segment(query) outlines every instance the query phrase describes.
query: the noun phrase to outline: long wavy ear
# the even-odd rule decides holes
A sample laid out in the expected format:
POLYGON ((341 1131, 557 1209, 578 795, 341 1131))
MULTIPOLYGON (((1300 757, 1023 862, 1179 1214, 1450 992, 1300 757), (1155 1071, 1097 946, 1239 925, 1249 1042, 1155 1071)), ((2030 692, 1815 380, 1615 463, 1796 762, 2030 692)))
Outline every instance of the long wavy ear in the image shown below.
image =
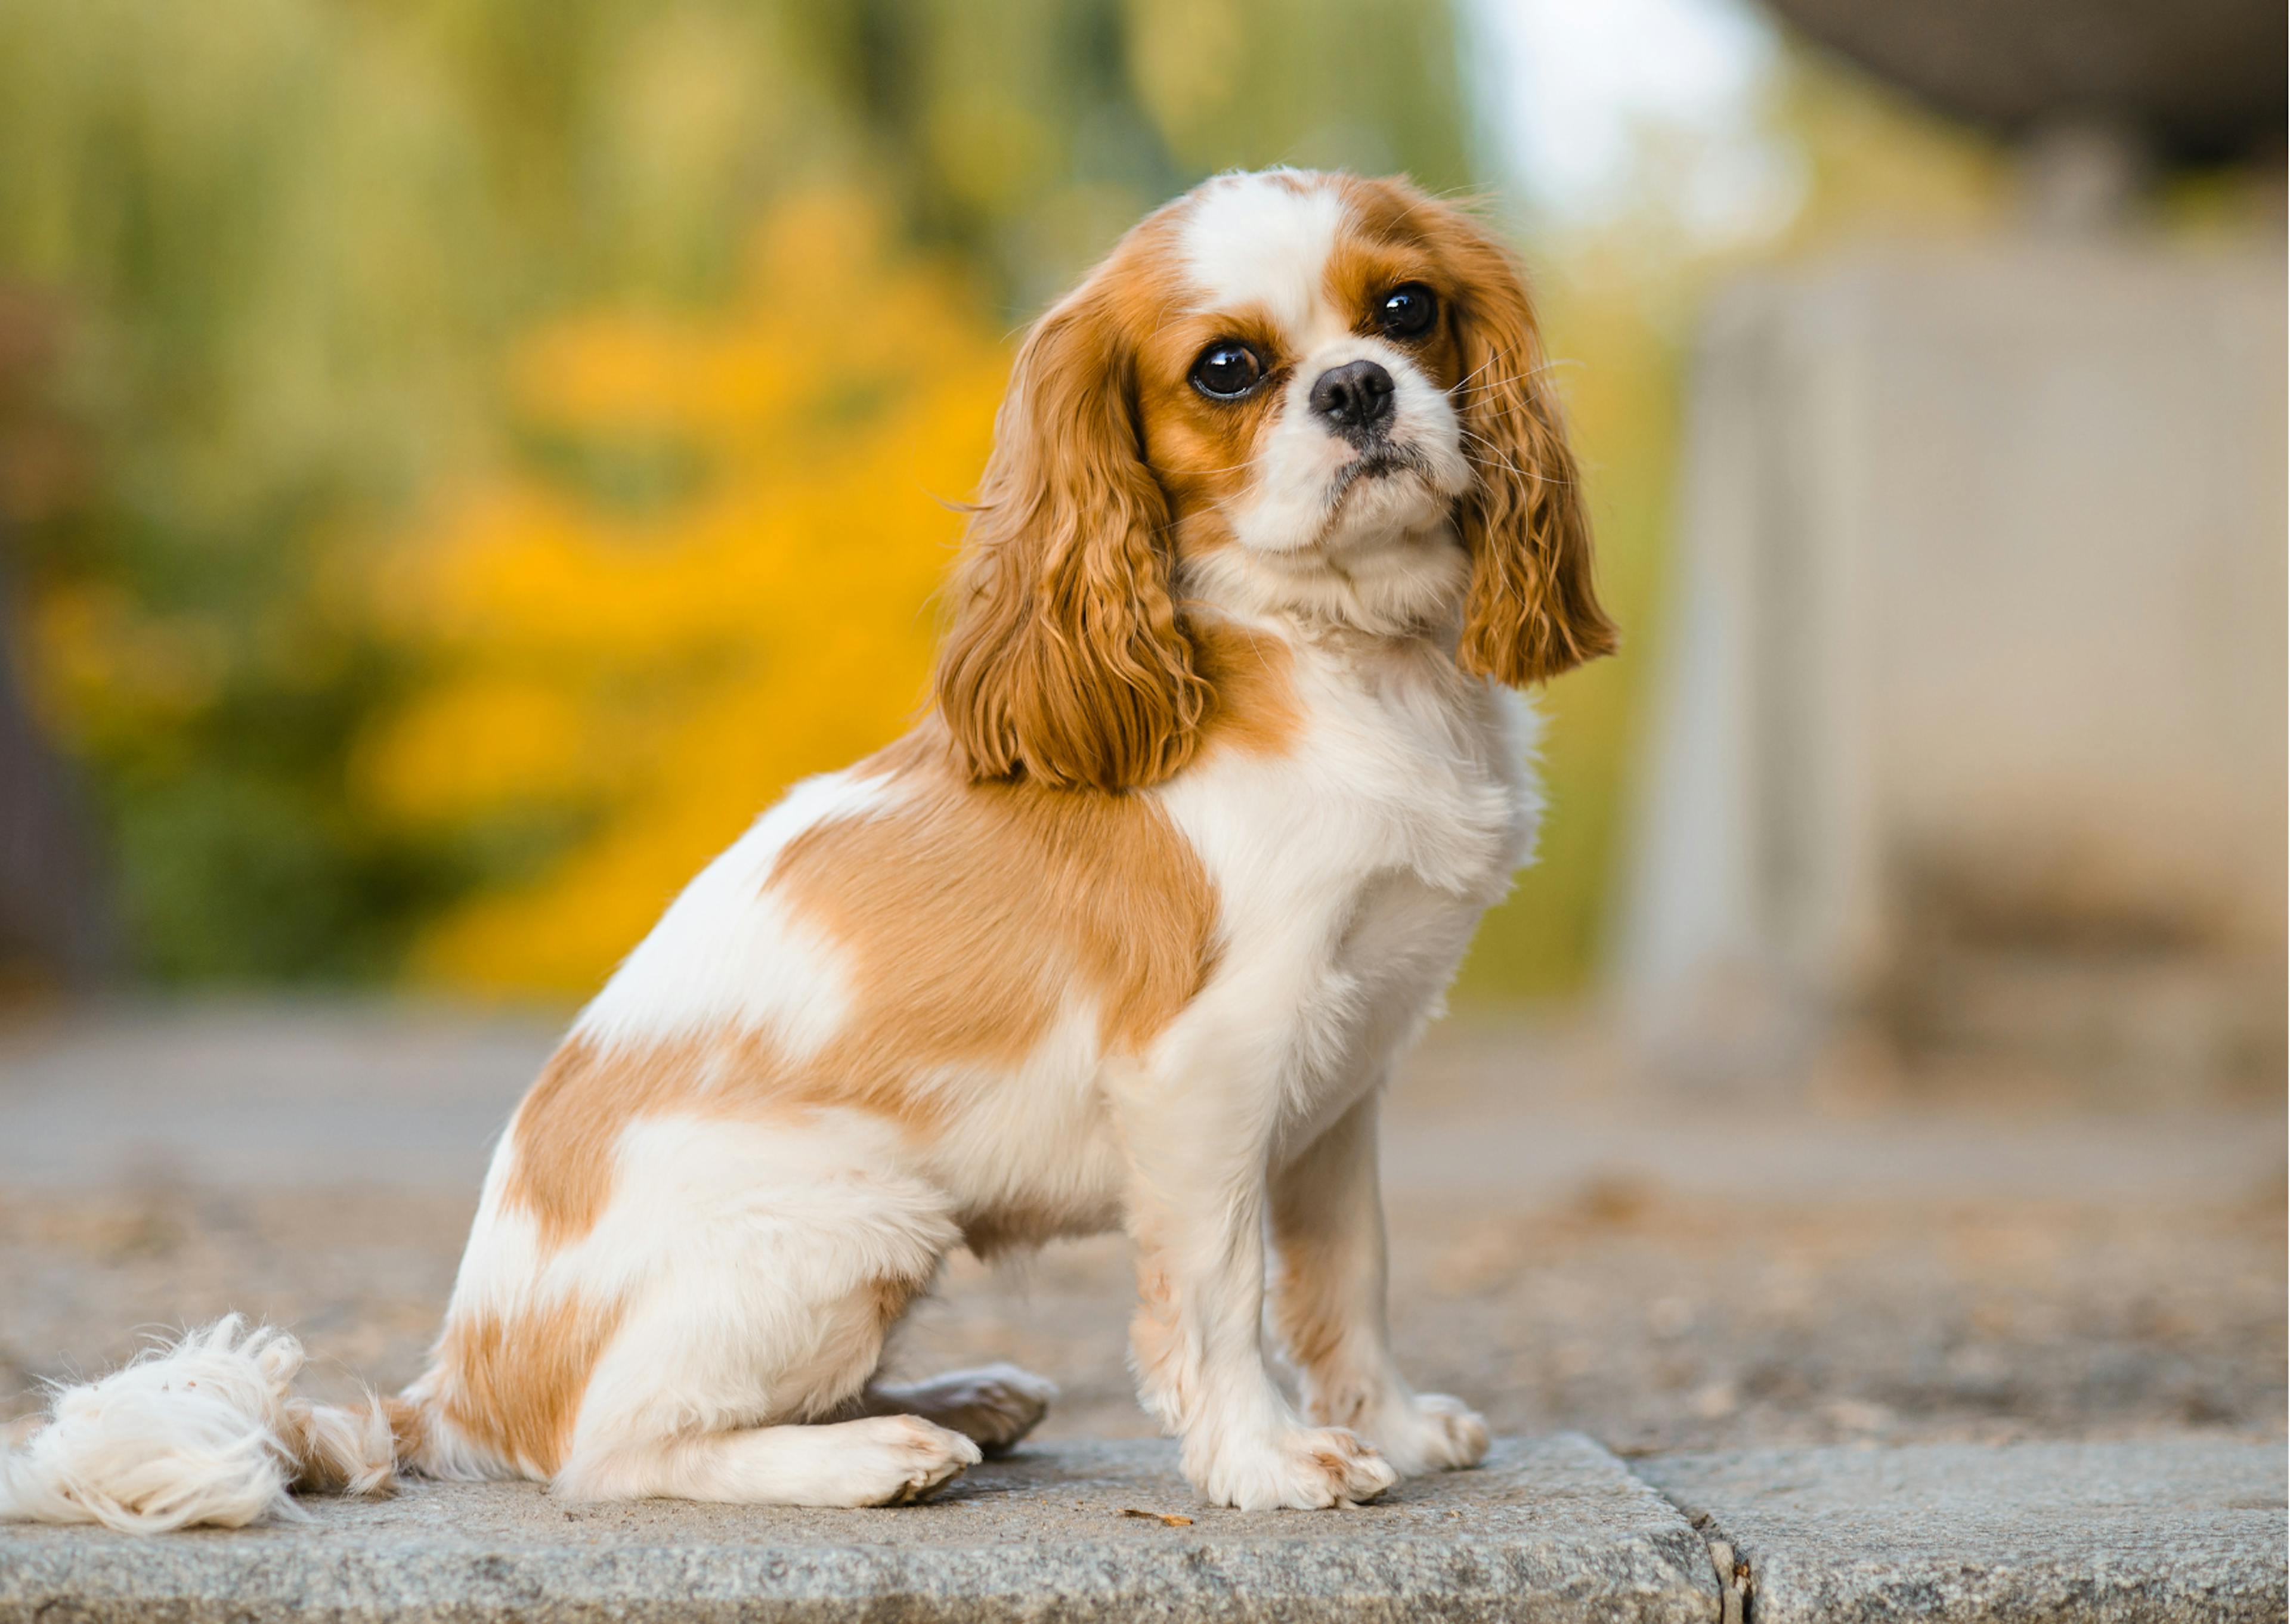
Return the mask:
POLYGON ((1518 688, 1541 682, 1618 648, 1619 634, 1597 601, 1593 578, 1590 531, 1575 462, 1570 451, 1520 269, 1508 252, 1461 214, 1446 209, 1443 246, 1465 291, 1459 316, 1465 376, 1461 392, 1467 452, 1475 467, 1474 488, 1458 502, 1457 524, 1473 562, 1458 659, 1465 669, 1518 688))
POLYGON ((1023 345, 997 421, 995 445, 950 590, 951 623, 935 669, 934 698, 975 779, 1026 778, 1045 785, 1117 791, 1161 780, 1182 766, 1194 749, 1209 695, 1172 604, 1166 498, 1144 461, 1134 404, 1133 364, 1103 295, 1088 284, 1041 318, 1023 345))

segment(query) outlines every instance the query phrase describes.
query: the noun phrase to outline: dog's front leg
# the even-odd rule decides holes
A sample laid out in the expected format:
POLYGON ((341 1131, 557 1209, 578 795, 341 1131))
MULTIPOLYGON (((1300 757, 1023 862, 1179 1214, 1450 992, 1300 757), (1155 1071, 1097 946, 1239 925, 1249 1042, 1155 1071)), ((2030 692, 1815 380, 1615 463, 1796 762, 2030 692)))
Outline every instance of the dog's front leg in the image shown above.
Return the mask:
POLYGON ((1272 1187, 1271 1224, 1277 1257, 1275 1318, 1292 1361, 1300 1373, 1308 1415, 1324 1425, 1347 1427, 1373 1444, 1405 1476, 1473 1465, 1485 1455, 1489 1437, 1483 1420, 1453 1397, 1414 1394, 1400 1374, 1390 1348, 1388 1324, 1386 1240, 1378 1174, 1377 1116, 1380 1091, 1372 1091, 1276 1177, 1272 1187))
POLYGON ((1133 1355, 1141 1400, 1181 1439, 1187 1478, 1210 1500, 1246 1509, 1324 1508, 1370 1500, 1397 1480, 1394 1470, 1347 1429, 1311 1427, 1297 1414, 1268 1371, 1261 1326, 1265 1294, 1269 1132, 1205 1091, 1146 1089, 1120 1106, 1132 1172, 1128 1226, 1137 1252, 1141 1301, 1133 1330, 1133 1355))

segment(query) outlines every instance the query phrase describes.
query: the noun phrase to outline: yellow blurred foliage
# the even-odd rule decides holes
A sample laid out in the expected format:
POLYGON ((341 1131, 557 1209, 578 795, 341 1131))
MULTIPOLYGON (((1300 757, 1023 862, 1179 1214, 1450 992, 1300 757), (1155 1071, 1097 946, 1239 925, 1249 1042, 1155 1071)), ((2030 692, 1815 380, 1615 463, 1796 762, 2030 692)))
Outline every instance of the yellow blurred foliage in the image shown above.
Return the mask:
POLYGON ((961 527, 945 499, 967 496, 983 463, 1009 354, 957 276, 897 251, 884 224, 851 197, 815 194, 780 209, 756 237, 738 298, 702 319, 605 314, 551 325, 519 349, 510 375, 522 453, 489 481, 460 492, 391 556, 372 609, 423 674, 412 700, 367 732, 353 759, 354 789, 380 815, 430 833, 469 833, 553 816, 578 832, 534 875, 480 892, 432 924, 413 954, 416 973, 465 988, 544 995, 591 990, 686 880, 796 778, 846 764, 903 730, 921 703, 934 628, 930 604, 961 527))

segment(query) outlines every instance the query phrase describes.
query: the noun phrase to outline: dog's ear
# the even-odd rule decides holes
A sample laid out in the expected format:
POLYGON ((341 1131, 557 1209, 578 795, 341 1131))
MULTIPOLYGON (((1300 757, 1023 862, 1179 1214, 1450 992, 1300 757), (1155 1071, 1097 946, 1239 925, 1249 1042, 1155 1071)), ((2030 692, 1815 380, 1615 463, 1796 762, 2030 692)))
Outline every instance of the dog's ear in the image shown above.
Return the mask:
POLYGON ((1521 272, 1511 253, 1460 212, 1445 208, 1442 249, 1459 274, 1458 324, 1464 375, 1459 403, 1475 482, 1457 505, 1457 524, 1472 562, 1459 656, 1464 668, 1517 688, 1537 684, 1617 649, 1619 634, 1596 597, 1588 512, 1521 272))
POLYGON ((1023 343, 997 422, 995 444, 950 590, 951 623, 935 669, 934 699, 973 776, 1116 791, 1154 783, 1176 772, 1193 753, 1209 695, 1171 601, 1168 503, 1144 460, 1135 405, 1133 362, 1109 302, 1093 284, 1045 315, 1023 343))

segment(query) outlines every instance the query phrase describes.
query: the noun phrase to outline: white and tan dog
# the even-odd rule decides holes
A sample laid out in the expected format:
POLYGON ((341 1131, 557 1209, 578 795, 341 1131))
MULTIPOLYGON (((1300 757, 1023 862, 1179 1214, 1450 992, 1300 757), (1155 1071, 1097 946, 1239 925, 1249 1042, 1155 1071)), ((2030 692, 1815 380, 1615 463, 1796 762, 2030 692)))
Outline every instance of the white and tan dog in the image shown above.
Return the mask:
POLYGON ((982 1254, 1123 1226, 1133 1241, 1141 1284, 1133 1359, 1143 1402, 1181 1441, 1185 1473, 1208 1500, 1249 1509, 1357 1503, 1406 1475, 1473 1464, 1487 1434, 1462 1403, 1411 1389, 1389 1350, 1376 1145, 1379 1101, 1397 1060, 1433 1014, 1477 920, 1531 852, 1538 812, 1523 688, 1609 650, 1578 490, 1519 273, 1465 216, 1400 181, 1283 171, 1221 177, 1150 216, 1025 341, 956 578, 931 716, 876 757, 797 787, 693 883, 582 1014, 522 1105, 496 1155, 430 1369, 398 1398, 345 1410, 294 1399, 292 1339, 227 1321, 56 1402, 54 1420, 0 1463, 0 1511, 144 1528, 251 1520, 298 1488, 371 1491, 393 1473, 545 1479, 558 1494, 861 1507, 924 1496, 1041 1417, 1048 1385, 1006 1366, 901 1388, 874 1380, 885 1336, 957 1245, 982 1254), (1268 1367, 1267 1298, 1302 1392, 1293 1403, 1268 1367))

